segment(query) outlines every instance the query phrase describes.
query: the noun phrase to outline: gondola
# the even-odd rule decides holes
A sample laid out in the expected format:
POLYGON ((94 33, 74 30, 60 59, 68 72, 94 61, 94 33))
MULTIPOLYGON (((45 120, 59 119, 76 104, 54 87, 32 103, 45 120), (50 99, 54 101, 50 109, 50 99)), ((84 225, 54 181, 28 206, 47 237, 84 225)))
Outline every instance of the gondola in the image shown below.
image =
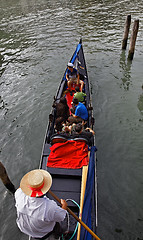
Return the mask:
MULTIPOLYGON (((83 143, 85 139, 66 139, 66 141, 63 141, 63 137, 55 135, 55 128, 56 112, 54 107, 52 107, 46 132, 43 146, 40 164, 39 168, 46 170, 51 173, 53 181, 52 185, 51 190, 59 199, 63 199, 67 200, 68 206, 76 215, 81 217, 80 207, 81 203, 81 197, 84 200, 82 208, 82 221, 94 232, 96 232, 97 224, 97 189, 96 166, 96 156, 95 137, 93 137, 92 143, 90 147, 88 145, 89 158, 89 162, 87 166, 77 167, 78 168, 70 167, 66 168, 61 166, 60 167, 48 166, 48 159, 51 153, 51 147, 55 146, 59 141, 62 146, 62 150, 64 153, 64 144, 73 142, 77 141, 79 145, 83 143)), ((84 88, 83 90, 86 94, 86 98, 85 105, 88 110, 88 119, 85 125, 93 129, 94 123, 92 102, 91 100, 90 87, 84 55, 81 38, 69 62, 73 63, 74 66, 78 71, 81 80, 84 81, 84 88)), ((75 240, 79 239, 83 240, 94 239, 85 229, 82 225, 80 230, 76 220, 70 215, 68 218, 68 228, 67 235, 66 235, 60 239, 71 239, 75 240)), ((55 97, 54 98, 54 102, 58 103, 61 97, 67 94, 67 82, 66 78, 67 66, 59 86, 55 97)), ((55 199, 48 192, 48 198, 55 199)), ((68 101, 71 101, 72 97, 70 93, 68 101)), ((68 154, 66 150, 64 154, 68 154)), ((50 237, 47 239, 55 239, 50 237)))

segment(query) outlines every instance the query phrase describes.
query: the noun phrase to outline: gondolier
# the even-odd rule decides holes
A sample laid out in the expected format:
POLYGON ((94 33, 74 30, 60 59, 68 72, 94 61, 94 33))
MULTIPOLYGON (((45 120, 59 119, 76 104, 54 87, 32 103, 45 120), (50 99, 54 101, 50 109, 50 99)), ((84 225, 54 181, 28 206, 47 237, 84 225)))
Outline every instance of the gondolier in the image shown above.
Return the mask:
POLYGON ((62 233, 59 222, 63 221, 66 215, 66 210, 67 204, 65 200, 61 200, 62 207, 58 206, 55 201, 48 199, 45 195, 51 187, 52 183, 52 178, 48 171, 36 169, 29 172, 23 177, 20 183, 20 188, 15 192, 15 196, 17 213, 17 224, 20 230, 24 233, 28 235, 37 239, 45 239, 52 234, 58 239, 62 233))

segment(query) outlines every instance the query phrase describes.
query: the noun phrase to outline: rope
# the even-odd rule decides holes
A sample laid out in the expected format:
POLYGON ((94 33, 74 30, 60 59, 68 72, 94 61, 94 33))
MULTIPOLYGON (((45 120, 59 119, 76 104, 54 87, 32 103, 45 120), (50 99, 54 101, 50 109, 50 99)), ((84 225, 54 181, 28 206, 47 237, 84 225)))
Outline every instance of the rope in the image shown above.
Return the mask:
MULTIPOLYGON (((70 239, 67 240, 72 240, 76 233, 78 228, 78 224, 80 223, 77 222, 75 229, 72 236, 71 235, 70 239)), ((72 199, 66 199, 66 201, 71 201, 76 205, 77 205, 79 209, 80 209, 80 208, 79 204, 72 199)), ((69 221, 69 214, 67 214, 68 220, 68 233, 69 231, 69 224, 70 226, 69 221)), ((63 234, 62 236, 62 240, 64 240, 63 234)))

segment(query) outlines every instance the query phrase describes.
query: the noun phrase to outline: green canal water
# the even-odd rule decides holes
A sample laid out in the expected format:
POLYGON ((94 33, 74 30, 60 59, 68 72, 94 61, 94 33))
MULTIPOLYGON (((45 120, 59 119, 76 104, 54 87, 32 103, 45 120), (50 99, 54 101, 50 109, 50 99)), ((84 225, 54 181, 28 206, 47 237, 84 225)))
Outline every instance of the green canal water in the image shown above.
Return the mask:
MULTIPOLYGON (((23 175, 30 170, 38 167, 45 133, 52 102, 58 86, 65 70, 66 65, 70 58, 81 36, 82 37, 89 78, 91 84, 93 105, 94 109, 97 155, 98 199, 98 222, 97 235, 103 240, 143 240, 143 91, 142 87, 143 81, 143 5, 141 0, 96 0, 75 0, 71 1, 65 0, 6 0, 0 0, 0 119, 0 160, 4 165, 12 182, 17 188, 23 175), (129 38, 130 39, 134 19, 139 19, 140 23, 133 62, 127 61, 129 45, 129 40, 126 52, 121 50, 121 46, 124 29, 125 20, 128 14, 131 14, 132 20, 129 38)), ((21 233, 16 226, 16 214, 13 197, 6 190, 0 182, 0 240, 25 240, 29 238, 21 233)))

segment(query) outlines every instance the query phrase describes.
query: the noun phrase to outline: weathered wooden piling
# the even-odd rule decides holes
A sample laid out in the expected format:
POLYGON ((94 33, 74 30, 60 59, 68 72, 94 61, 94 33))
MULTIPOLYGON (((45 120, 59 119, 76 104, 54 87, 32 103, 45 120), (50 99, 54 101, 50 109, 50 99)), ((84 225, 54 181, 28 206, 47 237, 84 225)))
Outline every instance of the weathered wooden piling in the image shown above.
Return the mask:
POLYGON ((126 49, 127 45, 127 42, 130 28, 131 20, 131 15, 128 15, 126 19, 124 31, 122 43, 122 49, 126 49))
POLYGON ((5 168, 1 162, 0 163, 0 177, 2 181, 5 186, 10 192, 14 194, 16 190, 15 187, 10 180, 8 176, 5 168))
POLYGON ((128 59, 132 60, 134 55, 136 40, 139 27, 139 20, 138 19, 134 21, 134 23, 131 36, 130 43, 129 51, 128 55, 128 59))

